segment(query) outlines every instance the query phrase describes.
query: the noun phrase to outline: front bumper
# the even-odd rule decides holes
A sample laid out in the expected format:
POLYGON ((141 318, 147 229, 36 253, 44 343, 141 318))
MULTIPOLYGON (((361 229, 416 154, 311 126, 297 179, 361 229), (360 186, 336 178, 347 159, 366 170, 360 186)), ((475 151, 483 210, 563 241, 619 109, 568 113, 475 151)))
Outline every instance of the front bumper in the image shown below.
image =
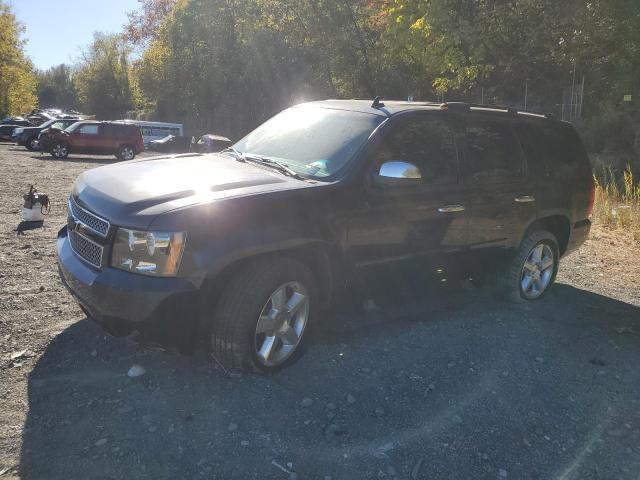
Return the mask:
POLYGON ((180 319, 186 319, 190 315, 185 315, 186 311, 197 303, 198 287, 187 278, 157 278, 139 275, 107 267, 99 270, 87 264, 74 253, 71 247, 66 226, 58 233, 57 244, 57 253, 60 277, 65 286, 87 314, 111 333, 117 336, 125 335, 135 329, 147 328, 151 323, 161 322, 169 314, 180 319))

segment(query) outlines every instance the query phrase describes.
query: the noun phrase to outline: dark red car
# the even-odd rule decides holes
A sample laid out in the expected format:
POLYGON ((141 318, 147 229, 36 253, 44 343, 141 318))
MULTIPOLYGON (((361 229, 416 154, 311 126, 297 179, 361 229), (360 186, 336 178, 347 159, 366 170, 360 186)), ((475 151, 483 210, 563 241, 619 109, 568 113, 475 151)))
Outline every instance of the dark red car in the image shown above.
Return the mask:
POLYGON ((120 122, 98 121, 81 121, 74 124, 62 131, 55 132, 48 142, 48 152, 55 158, 64 159, 71 153, 107 155, 114 155, 121 160, 132 160, 136 155, 144 150, 143 138, 138 126, 120 122))

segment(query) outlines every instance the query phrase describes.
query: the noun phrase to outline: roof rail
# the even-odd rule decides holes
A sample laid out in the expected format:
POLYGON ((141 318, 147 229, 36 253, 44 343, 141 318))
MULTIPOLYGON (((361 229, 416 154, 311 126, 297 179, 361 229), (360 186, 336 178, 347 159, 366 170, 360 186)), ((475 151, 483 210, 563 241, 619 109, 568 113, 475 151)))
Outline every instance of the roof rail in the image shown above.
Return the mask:
POLYGON ((533 115, 549 119, 556 119, 555 115, 552 113, 543 113, 501 105, 491 105, 461 102, 445 102, 440 105, 440 109, 445 110, 461 112, 467 112, 473 109, 499 112, 503 112, 510 115, 526 114, 533 115))

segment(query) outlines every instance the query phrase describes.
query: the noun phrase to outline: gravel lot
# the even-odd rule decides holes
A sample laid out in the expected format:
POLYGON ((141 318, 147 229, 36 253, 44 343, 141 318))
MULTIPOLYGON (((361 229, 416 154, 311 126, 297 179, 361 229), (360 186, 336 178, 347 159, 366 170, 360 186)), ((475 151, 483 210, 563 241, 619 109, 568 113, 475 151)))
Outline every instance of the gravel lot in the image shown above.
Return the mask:
POLYGON ((558 284, 543 302, 519 306, 497 303, 481 290, 455 289, 430 295, 423 291, 411 303, 387 302, 382 310, 359 314, 341 313, 327 320, 299 363, 274 376, 226 376, 202 355, 184 357, 147 349, 108 337, 81 313, 57 279, 54 239, 65 218, 65 203, 72 181, 81 171, 113 161, 107 157, 78 157, 60 161, 2 143, 0 159, 0 477, 39 479, 183 478, 338 479, 373 478, 426 479, 637 479, 640 465, 640 250, 624 233, 596 229, 584 248, 564 260, 558 284), (42 229, 17 232, 23 193, 31 182, 50 195, 54 206, 42 229), (126 371, 136 363, 147 369, 143 376, 129 378, 126 371))

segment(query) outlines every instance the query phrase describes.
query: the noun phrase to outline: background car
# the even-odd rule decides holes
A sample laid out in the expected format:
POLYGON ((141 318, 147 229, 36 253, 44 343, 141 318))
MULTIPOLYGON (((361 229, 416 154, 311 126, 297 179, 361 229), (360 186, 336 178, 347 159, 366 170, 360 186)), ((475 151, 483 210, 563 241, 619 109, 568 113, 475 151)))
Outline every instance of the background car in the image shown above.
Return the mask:
POLYGON ((18 125, 11 125, 3 124, 5 125, 0 125, 0 140, 11 141, 12 137, 14 130, 21 127, 18 125))
POLYGON ((150 141, 147 146, 147 150, 164 153, 186 153, 191 151, 193 138, 184 136, 169 135, 161 139, 150 141))
POLYGON ((48 143, 48 151, 53 157, 61 159, 65 158, 71 153, 106 155, 114 155, 121 160, 131 160, 140 152, 144 151, 144 146, 140 129, 136 125, 119 122, 79 121, 62 131, 55 131, 48 143))
POLYGON ((8 125, 27 126, 31 126, 32 124, 26 119, 22 117, 7 117, 0 121, 0 125, 8 125))
POLYGON ((206 134, 201 136, 194 146, 193 150, 202 153, 207 153, 218 152, 230 146, 232 143, 230 139, 226 137, 220 135, 210 134, 206 134))
POLYGON ((21 127, 14 130, 12 138, 18 145, 24 146, 31 151, 39 149, 38 137, 42 131, 48 128, 55 128, 59 130, 63 130, 80 120, 78 117, 72 117, 70 118, 50 120, 36 127, 21 127))

